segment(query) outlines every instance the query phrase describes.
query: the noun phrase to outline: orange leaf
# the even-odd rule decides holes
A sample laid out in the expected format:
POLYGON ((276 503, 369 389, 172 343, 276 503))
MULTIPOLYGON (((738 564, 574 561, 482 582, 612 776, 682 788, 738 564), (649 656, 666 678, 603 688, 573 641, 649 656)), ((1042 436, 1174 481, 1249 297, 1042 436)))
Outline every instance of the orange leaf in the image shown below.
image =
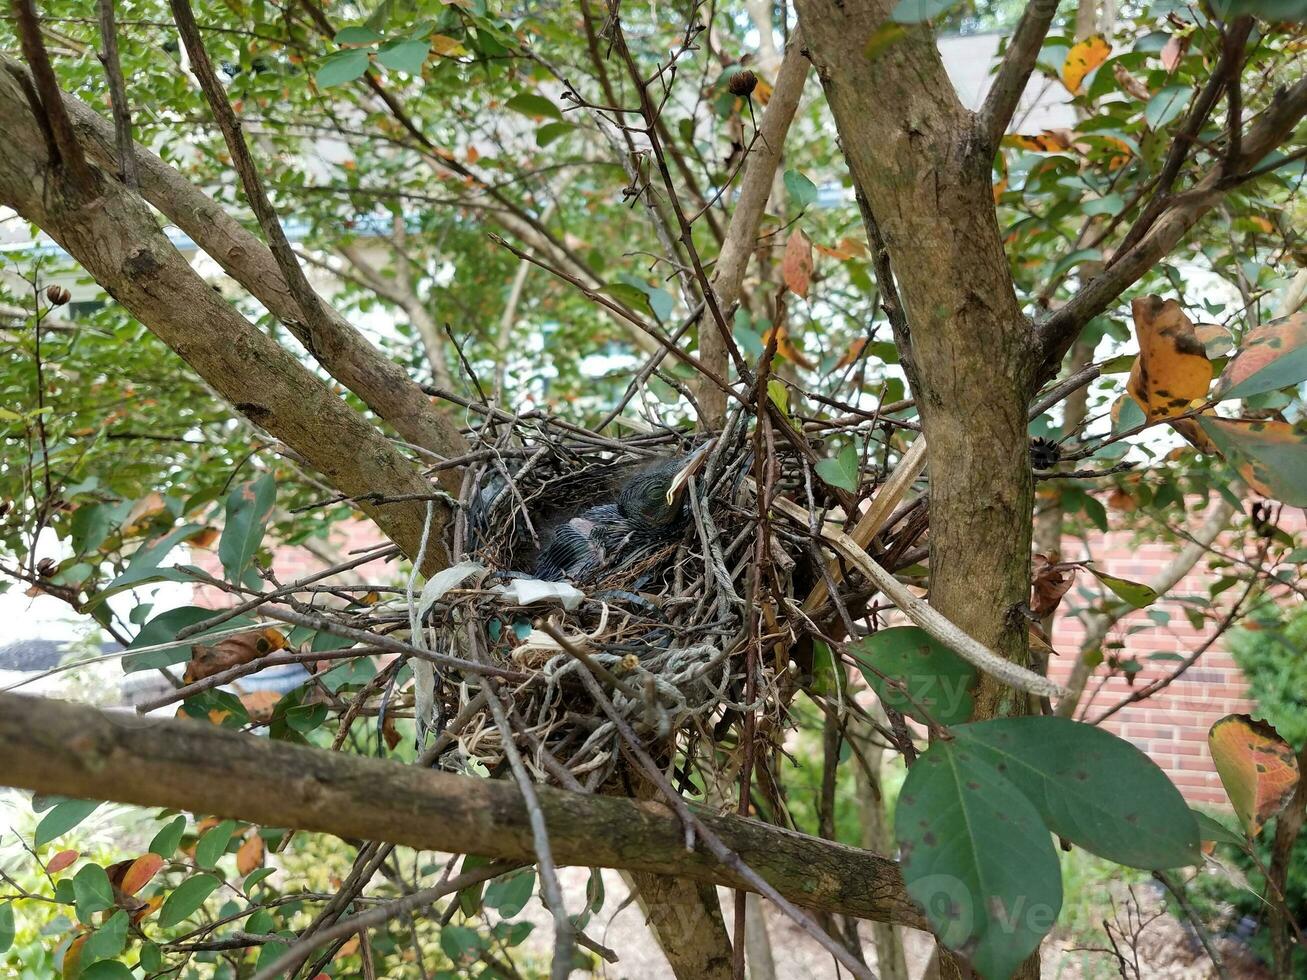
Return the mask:
POLYGON ((774 334, 777 353, 798 366, 808 369, 812 369, 817 365, 806 357, 793 343, 786 327, 782 326, 778 328, 770 328, 762 335, 762 342, 765 347, 770 344, 774 334))
POLYGON ((145 901, 142 907, 131 914, 132 922, 138 924, 145 918, 157 911, 165 899, 166 895, 162 892, 151 897, 145 901))
POLYGON ((849 366, 858 360, 861 356, 867 345, 867 337, 861 337, 852 342, 836 366, 836 370, 849 366))
POLYGON ((50 874, 54 874, 65 869, 77 860, 80 855, 79 851, 75 850, 63 850, 53 856, 46 865, 46 871, 50 874))
POLYGON ((344 944, 341 947, 336 955, 339 957, 351 956, 357 953, 360 945, 359 935, 355 934, 344 944))
POLYGON ((1197 336, 1192 323, 1177 302, 1149 296, 1133 299, 1132 308, 1140 351, 1132 369, 1127 388, 1143 408, 1149 421, 1170 418, 1188 410, 1194 401, 1205 397, 1211 381, 1212 367, 1202 342, 1197 336))
POLYGON ((1016 147, 1037 152, 1058 152, 1067 150, 1071 148, 1074 135, 1070 130, 1062 129, 1049 129, 1037 135, 1030 135, 1014 134, 1003 137, 1002 145, 1016 147))
POLYGON ((263 839, 256 829, 251 829, 250 834, 237 851, 236 860, 237 870, 240 875, 246 875, 263 864, 265 852, 265 844, 263 839))
POLYGON ((1286 805, 1296 789, 1300 775, 1294 752, 1269 723, 1244 714, 1232 714, 1216 722, 1209 731, 1209 743, 1214 763, 1233 806, 1250 837, 1255 837, 1266 822, 1286 805))
POLYGON ((192 656, 183 677, 188 684, 232 667, 248 663, 273 652, 288 648, 288 642, 281 632, 271 627, 225 638, 213 646, 197 644, 192 647, 192 656))
POLYGON ((128 895, 133 895, 146 885, 164 864, 164 858, 154 853, 148 853, 134 860, 126 870, 119 888, 128 895))
POLYGON ((212 526, 208 526, 189 539, 188 546, 197 548, 208 549, 218 538, 220 533, 218 528, 212 526))
MULTIPOLYGON (((1178 418, 1170 421, 1170 426, 1203 455, 1220 456, 1218 448, 1203 430, 1198 421, 1192 418, 1178 418)), ((1204 413, 1205 415, 1214 413, 1204 413)))
POLYGON ((433 34, 430 38, 431 48, 438 56, 447 57, 468 54, 467 50, 462 43, 455 39, 441 34, 433 34))
POLYGON ((1072 94, 1077 94, 1084 78, 1107 59, 1111 53, 1111 45, 1101 36, 1095 35, 1077 43, 1068 51, 1061 75, 1063 83, 1072 94))
POLYGON ((265 724, 271 721, 276 704, 280 701, 281 696, 278 692, 269 690, 262 690, 240 695, 240 700, 250 717, 251 721, 257 724, 265 724))
POLYGON ((782 262, 782 276, 787 287, 798 296, 807 299, 813 268, 813 260, 811 243, 803 233, 796 227, 787 241, 782 262))
POLYGON ((90 937, 91 933, 87 932, 74 939, 65 952, 62 967, 62 977, 67 978, 74 978, 80 976, 82 971, 80 961, 84 946, 90 937))
POLYGON ((151 492, 135 503, 124 522, 126 533, 130 534, 140 529, 140 526, 146 523, 155 516, 161 513, 167 508, 162 496, 156 492, 151 492))

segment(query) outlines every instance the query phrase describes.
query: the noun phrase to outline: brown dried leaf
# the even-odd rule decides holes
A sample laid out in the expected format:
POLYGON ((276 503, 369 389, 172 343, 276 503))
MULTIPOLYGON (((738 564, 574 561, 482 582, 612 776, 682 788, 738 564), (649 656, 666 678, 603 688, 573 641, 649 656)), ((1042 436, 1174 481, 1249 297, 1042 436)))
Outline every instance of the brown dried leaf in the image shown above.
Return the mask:
POLYGON ((212 646, 197 644, 192 647, 192 656, 183 678, 188 684, 233 667, 248 663, 275 651, 289 648, 284 635, 276 629, 268 628, 225 638, 212 646))
POLYGON ((1037 618, 1042 619, 1054 612, 1073 583, 1079 563, 1073 562, 1053 562, 1046 554, 1035 554, 1033 560, 1031 611, 1037 618))
POLYGON ((807 299, 813 270, 813 259, 811 243, 800 229, 795 228, 787 241, 782 262, 782 276, 787 287, 798 296, 807 299))
POLYGON ((1121 89, 1134 98, 1146 102, 1151 98, 1151 93, 1145 84, 1135 77, 1121 64, 1115 64, 1113 71, 1114 77, 1121 89))

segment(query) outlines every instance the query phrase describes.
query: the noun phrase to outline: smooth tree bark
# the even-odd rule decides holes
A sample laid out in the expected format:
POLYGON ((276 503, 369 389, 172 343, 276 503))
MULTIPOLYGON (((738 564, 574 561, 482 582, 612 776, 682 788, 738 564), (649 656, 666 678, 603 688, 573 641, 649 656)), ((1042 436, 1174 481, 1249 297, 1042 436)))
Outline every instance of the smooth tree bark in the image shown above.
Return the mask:
MULTIPOLYGON (((147 717, 15 694, 0 694, 0 745, 5 746, 5 783, 22 789, 147 806, 174 807, 256 823, 394 843, 412 847, 534 863, 535 859, 528 807, 513 782, 454 775, 388 761, 255 738, 203 722, 147 717)), ((693 807, 698 818, 783 896, 809 908, 925 929, 924 917, 905 892, 897 863, 869 852, 705 808, 693 807)), ((557 864, 623 869, 748 890, 750 883, 717 860, 701 842, 687 851, 683 825, 671 809, 661 802, 575 793, 544 786, 536 788, 557 864)))

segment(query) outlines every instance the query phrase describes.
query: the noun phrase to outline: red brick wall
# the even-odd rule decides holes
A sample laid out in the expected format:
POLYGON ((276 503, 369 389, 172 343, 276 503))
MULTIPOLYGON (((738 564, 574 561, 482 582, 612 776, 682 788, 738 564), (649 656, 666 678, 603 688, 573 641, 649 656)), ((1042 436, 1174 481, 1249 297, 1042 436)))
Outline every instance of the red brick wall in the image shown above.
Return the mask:
MULTIPOLYGON (((1230 713, 1252 710, 1241 675, 1222 637, 1180 679, 1148 699, 1126 707, 1105 722, 1104 727, 1136 744, 1160 765, 1193 803, 1226 803, 1226 798, 1208 752, 1207 731, 1216 720, 1230 713)), ((1173 660, 1148 660, 1152 652, 1192 653, 1208 635, 1208 629, 1194 630, 1179 602, 1162 601, 1151 608, 1170 612, 1170 622, 1160 626, 1140 610, 1123 619, 1109 634, 1108 641, 1124 642, 1117 655, 1138 659, 1144 669, 1135 675, 1133 687, 1120 677, 1112 678, 1099 689, 1099 682, 1109 671, 1101 665, 1091 679, 1081 706, 1090 721, 1137 689, 1174 671, 1179 664, 1173 660)), ((1069 561, 1092 556, 1099 570, 1141 583, 1151 580, 1173 559, 1176 550, 1164 544, 1135 545, 1127 532, 1091 535, 1087 543, 1075 538, 1064 540, 1062 556, 1069 561)), ((1054 679, 1065 680, 1084 635, 1082 622, 1067 613, 1087 604, 1075 591, 1082 585, 1097 592, 1102 588, 1082 571, 1059 611, 1052 646, 1061 654, 1050 669, 1054 679)), ((1213 575, 1202 562, 1169 593, 1173 596, 1197 595, 1206 598, 1213 575)))

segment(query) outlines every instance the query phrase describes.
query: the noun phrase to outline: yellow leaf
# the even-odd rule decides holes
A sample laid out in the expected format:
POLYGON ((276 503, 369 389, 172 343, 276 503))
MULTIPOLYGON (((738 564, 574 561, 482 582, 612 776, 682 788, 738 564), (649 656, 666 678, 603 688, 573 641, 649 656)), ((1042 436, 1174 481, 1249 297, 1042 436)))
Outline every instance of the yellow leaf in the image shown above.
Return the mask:
POLYGON ((1205 398, 1211 381, 1212 367, 1202 342, 1197 336, 1192 323, 1176 301, 1147 296, 1133 299, 1132 308, 1140 351, 1132 369, 1127 388, 1143 408, 1149 421, 1171 418, 1189 410, 1195 401, 1205 398))
POLYGON ((1095 35, 1075 44, 1068 53, 1062 69, 1062 80, 1067 89, 1073 94, 1077 94, 1085 77, 1106 60, 1111 53, 1111 46, 1103 37, 1095 35))
POLYGON ((467 49, 456 39, 440 34, 433 34, 430 38, 431 48, 437 55, 447 57, 460 56, 468 53, 467 49))

